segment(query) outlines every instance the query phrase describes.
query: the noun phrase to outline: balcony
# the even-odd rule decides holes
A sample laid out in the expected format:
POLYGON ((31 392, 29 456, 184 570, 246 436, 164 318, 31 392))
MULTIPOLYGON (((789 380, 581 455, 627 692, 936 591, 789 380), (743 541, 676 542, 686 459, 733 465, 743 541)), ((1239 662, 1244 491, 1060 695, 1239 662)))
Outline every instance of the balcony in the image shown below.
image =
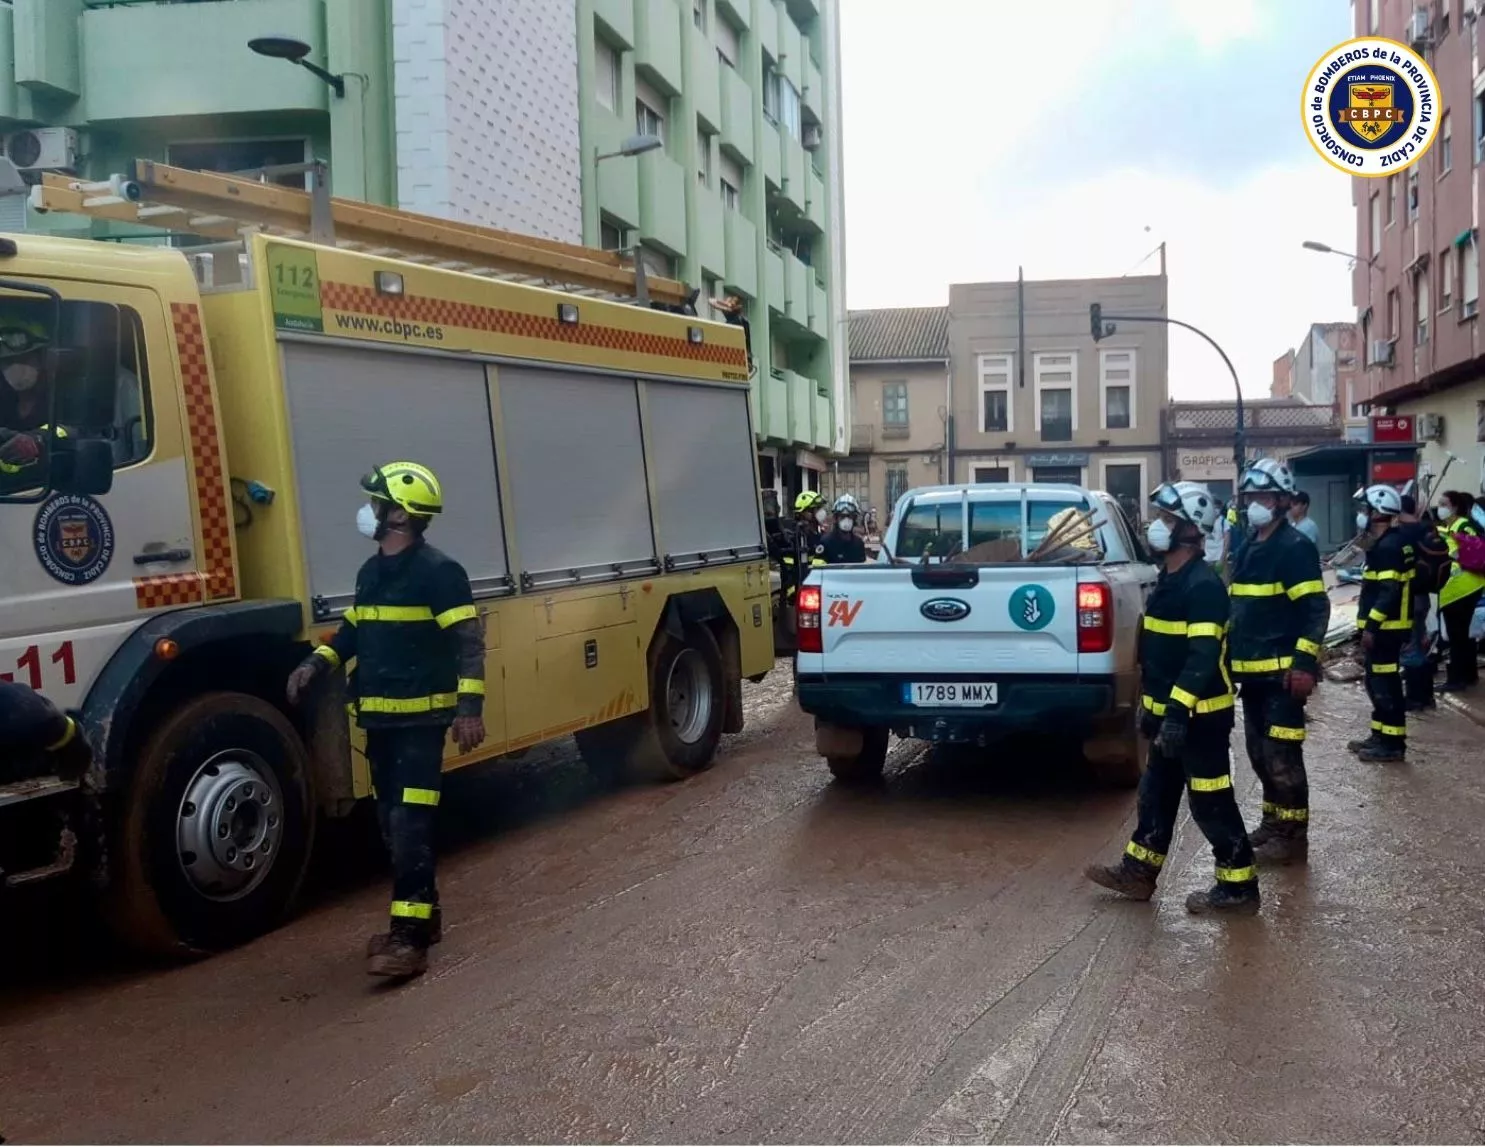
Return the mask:
POLYGON ((642 155, 636 161, 639 174, 639 225, 644 238, 655 241, 680 257, 687 253, 685 194, 686 170, 662 151, 653 151, 642 155))
POLYGON ((762 122, 762 132, 758 142, 759 163, 762 168, 768 189, 773 192, 779 192, 782 188, 783 180, 782 133, 776 123, 772 122, 765 116, 762 122))
POLYGON ((1056 419, 1043 419, 1040 434, 1040 442, 1071 442, 1074 436, 1071 417, 1056 419))
POLYGON ((820 9, 818 0, 786 0, 786 7, 790 15, 799 25, 803 26, 811 20, 818 18, 820 9))
POLYGON ((764 0, 756 5, 756 26, 753 31, 765 53, 774 60, 778 61, 780 49, 779 38, 780 34, 777 11, 771 0, 764 0))
POLYGON ((759 295, 757 260, 757 239, 756 228, 749 220, 737 211, 723 208, 723 226, 726 262, 725 283, 754 299, 759 295))
POLYGON ((721 131, 722 120, 719 72, 722 68, 715 45, 688 19, 686 26, 690 55, 687 89, 694 99, 697 116, 711 129, 721 131))
POLYGON ((784 371, 789 394, 789 440, 804 443, 812 442, 812 408, 815 395, 815 386, 813 380, 791 371, 784 371))
POLYGON ((752 90, 734 68, 720 67, 721 133, 721 146, 730 151, 744 164, 753 164, 755 151, 752 90))
MULTIPOLYGON (((624 227, 638 227, 640 222, 640 209, 638 169, 636 162, 626 160, 612 160, 597 164, 598 200, 601 210, 624 227)), ((627 134, 632 133, 632 123, 627 123, 606 109, 594 106, 592 119, 595 144, 599 152, 604 153, 618 150, 627 134)))
POLYGON ((288 111, 327 111, 330 88, 307 71, 249 53, 245 42, 267 30, 309 43, 311 62, 325 63, 325 14, 322 0, 260 0, 254 3, 220 0, 216 2, 88 8, 61 21, 61 41, 55 39, 52 17, 70 10, 67 4, 36 5, 44 17, 45 43, 33 46, 41 55, 16 42, 17 79, 21 84, 58 90, 69 83, 62 57, 69 42, 80 50, 81 91, 86 94, 79 118, 98 123, 121 120, 288 111))
POLYGON ((785 371, 777 370, 762 375, 764 396, 762 418, 759 426, 764 437, 781 441, 789 441, 789 388, 785 371))
POLYGON ((780 15, 778 19, 779 39, 779 59, 781 73, 791 82, 796 91, 801 91, 804 82, 802 61, 803 55, 803 40, 799 29, 787 15, 780 15))
POLYGON ((750 27, 752 6, 751 0, 716 0, 716 5, 719 11, 729 16, 734 24, 745 31, 750 27))
POLYGON ((804 85, 801 95, 803 108, 823 123, 826 102, 822 76, 819 68, 811 58, 806 54, 803 65, 804 85))
POLYGON ((781 199, 797 214, 802 216, 805 212, 808 192, 805 173, 809 168, 804 150, 800 143, 785 131, 780 130, 782 178, 781 199))
MULTIPOLYGON (((672 0, 635 0, 636 22, 635 66, 672 94, 681 92, 683 83, 681 21, 680 7, 672 0)), ((685 22, 689 28, 691 20, 688 12, 685 22)))
POLYGON ((812 270, 792 253, 785 252, 783 256, 785 275, 785 305, 783 314, 791 322, 802 328, 808 328, 809 318, 810 294, 813 284, 812 270))
POLYGON ((617 46, 625 50, 632 50, 635 44, 635 25, 633 0, 592 0, 595 17, 604 27, 609 36, 615 41, 617 46))
POLYGON ((707 273, 716 277, 727 278, 726 237, 724 218, 725 210, 716 192, 698 183, 694 188, 696 228, 690 238, 695 248, 692 252, 707 273))
POLYGON ((786 284, 783 251, 770 243, 765 256, 764 281, 764 294, 766 302, 772 312, 783 315, 786 304, 786 284))
POLYGON ((816 280, 811 286, 811 301, 809 317, 809 329, 822 339, 828 339, 830 328, 829 297, 826 288, 816 280))
POLYGON ((827 214, 826 187, 822 174, 809 164, 806 175, 806 205, 805 217, 816 230, 823 233, 827 228, 827 214))
POLYGON ((812 443, 821 450, 830 450, 834 444, 835 430, 833 414, 833 404, 829 395, 820 395, 817 390, 813 398, 814 412, 812 443))

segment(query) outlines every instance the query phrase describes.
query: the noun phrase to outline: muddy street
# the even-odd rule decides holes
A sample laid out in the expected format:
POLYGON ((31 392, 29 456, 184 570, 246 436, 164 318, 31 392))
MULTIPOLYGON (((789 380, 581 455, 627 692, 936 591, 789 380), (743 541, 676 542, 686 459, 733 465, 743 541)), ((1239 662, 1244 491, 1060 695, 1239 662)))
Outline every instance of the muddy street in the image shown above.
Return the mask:
MULTIPOLYGON (((1259 916, 1219 922, 1187 918, 1181 901, 1211 876, 1205 843, 1185 816, 1158 896, 1150 905, 1119 903, 1080 880, 1083 864, 1117 856, 1132 822, 1132 798, 1084 784, 1075 763, 1024 747, 993 759, 895 744, 883 789, 860 793, 834 787, 791 700, 787 665, 751 693, 748 731, 730 740, 714 770, 680 786, 597 792, 566 746, 450 784, 442 885, 448 931, 425 978, 387 989, 363 974, 364 937, 381 923, 386 894, 372 849, 322 868, 300 917, 249 947, 186 967, 140 970, 109 956, 23 971, 0 998, 0 1132, 9 1142, 566 1141, 1246 1142, 1479 1141, 1485 1134, 1485 962, 1478 958, 1485 926, 1485 789, 1479 727, 1451 710, 1418 718, 1407 767, 1360 766, 1343 747, 1366 723, 1359 687, 1328 684, 1311 706, 1312 838, 1309 870, 1265 871, 1259 916)), ((1259 800, 1250 768, 1236 746, 1236 784, 1250 824, 1259 800)))

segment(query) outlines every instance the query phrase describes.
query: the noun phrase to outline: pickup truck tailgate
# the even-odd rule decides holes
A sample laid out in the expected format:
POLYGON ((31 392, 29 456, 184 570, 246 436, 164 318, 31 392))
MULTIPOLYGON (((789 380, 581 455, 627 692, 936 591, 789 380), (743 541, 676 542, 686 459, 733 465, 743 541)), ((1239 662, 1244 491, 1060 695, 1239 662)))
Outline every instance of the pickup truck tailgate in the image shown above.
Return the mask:
POLYGON ((1078 568, 1070 566, 988 567, 941 565, 924 567, 888 566, 830 567, 820 571, 822 652, 818 665, 825 674, 968 673, 1077 675, 1078 669, 1077 608, 1078 568))

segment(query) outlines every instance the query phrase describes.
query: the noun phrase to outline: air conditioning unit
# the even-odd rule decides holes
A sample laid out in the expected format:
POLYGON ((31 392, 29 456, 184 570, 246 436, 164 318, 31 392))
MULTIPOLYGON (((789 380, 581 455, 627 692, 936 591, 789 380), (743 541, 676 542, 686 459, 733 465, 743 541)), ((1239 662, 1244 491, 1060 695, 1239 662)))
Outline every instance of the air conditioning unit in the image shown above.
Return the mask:
POLYGON ((1444 431, 1444 419, 1442 415, 1437 413, 1425 413, 1417 415, 1416 424, 1417 437, 1421 440, 1438 441, 1442 439, 1444 431))
POLYGON ((1429 41, 1429 15, 1427 10, 1423 8, 1415 8, 1411 14, 1407 27, 1408 41, 1411 46, 1416 48, 1426 46, 1429 41))
POLYGON ((1395 340, 1382 339, 1373 341, 1371 345, 1371 362, 1375 365, 1390 366, 1395 364, 1395 340))
POLYGON ((809 124, 804 126, 802 136, 802 145, 806 150, 813 151, 821 146, 823 139, 821 126, 817 124, 809 124))
POLYGON ((4 155, 21 171, 38 171, 71 169, 76 166, 78 147, 78 134, 71 128, 49 127, 17 131, 4 135, 4 155))

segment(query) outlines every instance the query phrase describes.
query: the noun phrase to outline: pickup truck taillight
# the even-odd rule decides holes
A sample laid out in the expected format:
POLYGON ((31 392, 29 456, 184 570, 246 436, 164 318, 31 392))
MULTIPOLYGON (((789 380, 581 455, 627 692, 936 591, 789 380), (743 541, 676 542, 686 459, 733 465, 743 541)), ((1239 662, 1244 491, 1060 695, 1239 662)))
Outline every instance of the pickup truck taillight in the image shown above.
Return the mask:
POLYGON ((821 609, 822 597, 820 588, 816 586, 803 586, 797 592, 797 648, 800 653, 822 653, 821 609))
POLYGON ((1078 653, 1107 653, 1112 647, 1114 634, 1113 604, 1109 586, 1102 583, 1083 583, 1078 586, 1077 599, 1078 653))

